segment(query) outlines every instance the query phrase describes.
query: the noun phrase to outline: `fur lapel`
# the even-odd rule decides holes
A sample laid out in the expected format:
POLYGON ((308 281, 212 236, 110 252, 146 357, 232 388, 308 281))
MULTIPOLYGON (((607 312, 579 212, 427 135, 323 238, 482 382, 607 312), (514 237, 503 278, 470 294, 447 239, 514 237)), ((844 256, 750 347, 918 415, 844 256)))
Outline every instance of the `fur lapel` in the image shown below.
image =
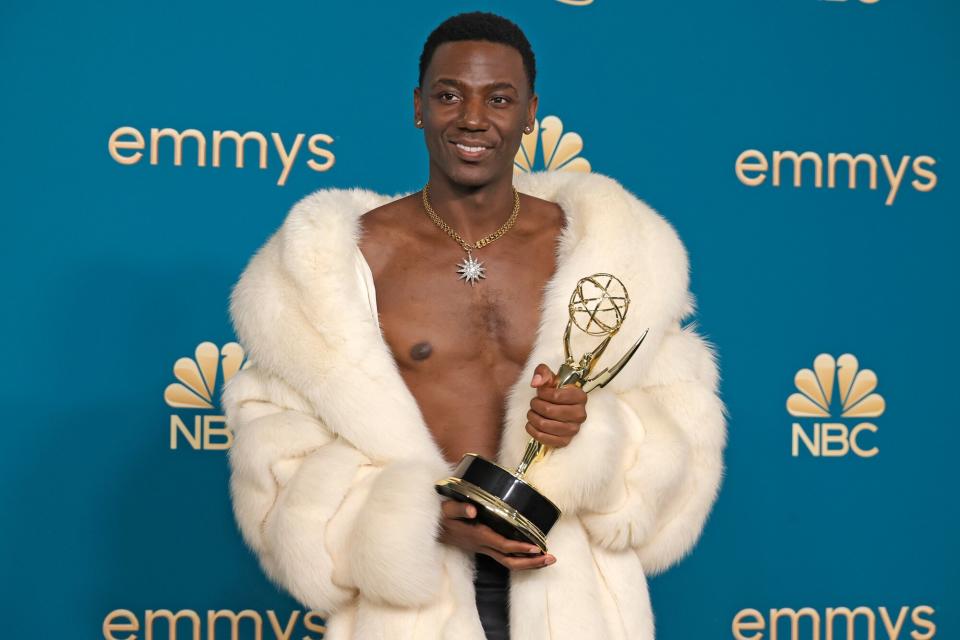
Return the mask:
MULTIPOLYGON (((295 204, 280 229, 254 255, 231 294, 230 313, 237 335, 252 360, 265 371, 283 380, 306 398, 325 425, 376 462, 415 459, 446 464, 373 319, 356 284, 354 253, 360 229, 359 217, 375 207, 408 194, 386 196, 362 189, 321 189, 295 204)), ((646 328, 651 328, 647 340, 618 378, 590 396, 622 392, 637 387, 665 331, 693 310, 694 299, 687 292, 688 268, 686 251, 668 222, 612 179, 596 173, 542 172, 515 176, 515 185, 522 192, 559 203, 567 215, 567 224, 557 244, 558 269, 545 288, 541 323, 528 364, 510 392, 501 459, 514 466, 526 440, 524 415, 533 393, 528 381, 536 364, 543 361, 555 369, 562 361, 562 337, 567 318, 567 302, 578 279, 598 271, 618 275, 630 292, 631 304, 623 330, 614 338, 597 371, 613 363, 646 328)), ((575 353, 593 346, 586 340, 574 340, 575 353)))

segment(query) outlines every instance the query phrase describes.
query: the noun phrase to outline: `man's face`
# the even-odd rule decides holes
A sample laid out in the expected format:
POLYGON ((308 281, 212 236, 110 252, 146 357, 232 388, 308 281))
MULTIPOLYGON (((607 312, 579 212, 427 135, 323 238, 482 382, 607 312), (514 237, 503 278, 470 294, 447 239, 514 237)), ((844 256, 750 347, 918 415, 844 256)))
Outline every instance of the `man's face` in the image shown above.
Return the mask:
POLYGON ((415 119, 422 119, 431 165, 450 178, 453 183, 468 186, 480 186, 513 172, 513 162, 526 126, 532 126, 536 114, 537 96, 531 95, 521 54, 511 46, 484 41, 446 42, 438 47, 424 74, 422 87, 414 89, 415 119))

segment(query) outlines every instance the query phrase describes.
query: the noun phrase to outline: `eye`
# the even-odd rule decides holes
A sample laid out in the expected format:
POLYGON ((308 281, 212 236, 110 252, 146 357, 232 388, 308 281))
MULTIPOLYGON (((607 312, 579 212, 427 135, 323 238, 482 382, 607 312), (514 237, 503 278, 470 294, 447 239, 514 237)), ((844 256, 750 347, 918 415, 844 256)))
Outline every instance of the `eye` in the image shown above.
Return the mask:
POLYGON ((448 92, 444 92, 437 95, 439 100, 444 103, 449 103, 458 99, 458 95, 448 92))
POLYGON ((495 96, 491 99, 495 101, 499 100, 502 102, 495 102, 495 104, 500 105, 504 105, 508 104, 510 101, 509 97, 503 96, 495 96))

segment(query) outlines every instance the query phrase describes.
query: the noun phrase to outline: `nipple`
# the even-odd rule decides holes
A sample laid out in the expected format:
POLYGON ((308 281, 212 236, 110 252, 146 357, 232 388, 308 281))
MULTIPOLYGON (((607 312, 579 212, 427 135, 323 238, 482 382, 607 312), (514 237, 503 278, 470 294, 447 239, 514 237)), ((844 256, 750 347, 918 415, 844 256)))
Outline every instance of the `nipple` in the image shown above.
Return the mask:
POLYGON ((432 352, 432 345, 428 342, 419 342, 413 346, 410 351, 410 355, 413 360, 420 361, 424 360, 430 356, 432 352))

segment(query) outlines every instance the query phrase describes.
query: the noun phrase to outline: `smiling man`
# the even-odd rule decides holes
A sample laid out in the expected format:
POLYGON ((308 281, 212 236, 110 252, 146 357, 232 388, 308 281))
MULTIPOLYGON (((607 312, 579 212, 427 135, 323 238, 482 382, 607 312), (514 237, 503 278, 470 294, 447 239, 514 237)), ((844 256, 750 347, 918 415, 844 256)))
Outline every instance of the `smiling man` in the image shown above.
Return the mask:
POLYGON ((670 224, 613 180, 597 174, 555 172, 515 175, 513 161, 524 134, 533 130, 538 106, 535 57, 521 29, 503 17, 479 12, 453 16, 431 33, 423 48, 413 102, 415 126, 422 128, 429 156, 428 181, 422 190, 395 198, 363 190, 322 189, 301 201, 247 267, 231 296, 231 318, 252 362, 226 385, 222 402, 236 439, 230 453, 232 498, 240 530, 272 580, 328 619, 328 639, 652 639, 653 621, 645 576, 661 571, 687 554, 699 536, 720 486, 726 430, 712 350, 682 320, 693 311, 685 249, 670 224), (530 435, 552 448, 552 453, 529 470, 528 479, 564 511, 548 538, 550 553, 503 537, 475 521, 475 507, 439 498, 433 487, 469 451, 515 468, 530 435), (619 354, 648 328, 645 344, 618 378, 589 396, 576 386, 556 388, 552 365, 563 362, 562 337, 570 294, 578 278, 598 272, 614 273, 624 282, 634 302, 626 322, 609 347, 619 354))

